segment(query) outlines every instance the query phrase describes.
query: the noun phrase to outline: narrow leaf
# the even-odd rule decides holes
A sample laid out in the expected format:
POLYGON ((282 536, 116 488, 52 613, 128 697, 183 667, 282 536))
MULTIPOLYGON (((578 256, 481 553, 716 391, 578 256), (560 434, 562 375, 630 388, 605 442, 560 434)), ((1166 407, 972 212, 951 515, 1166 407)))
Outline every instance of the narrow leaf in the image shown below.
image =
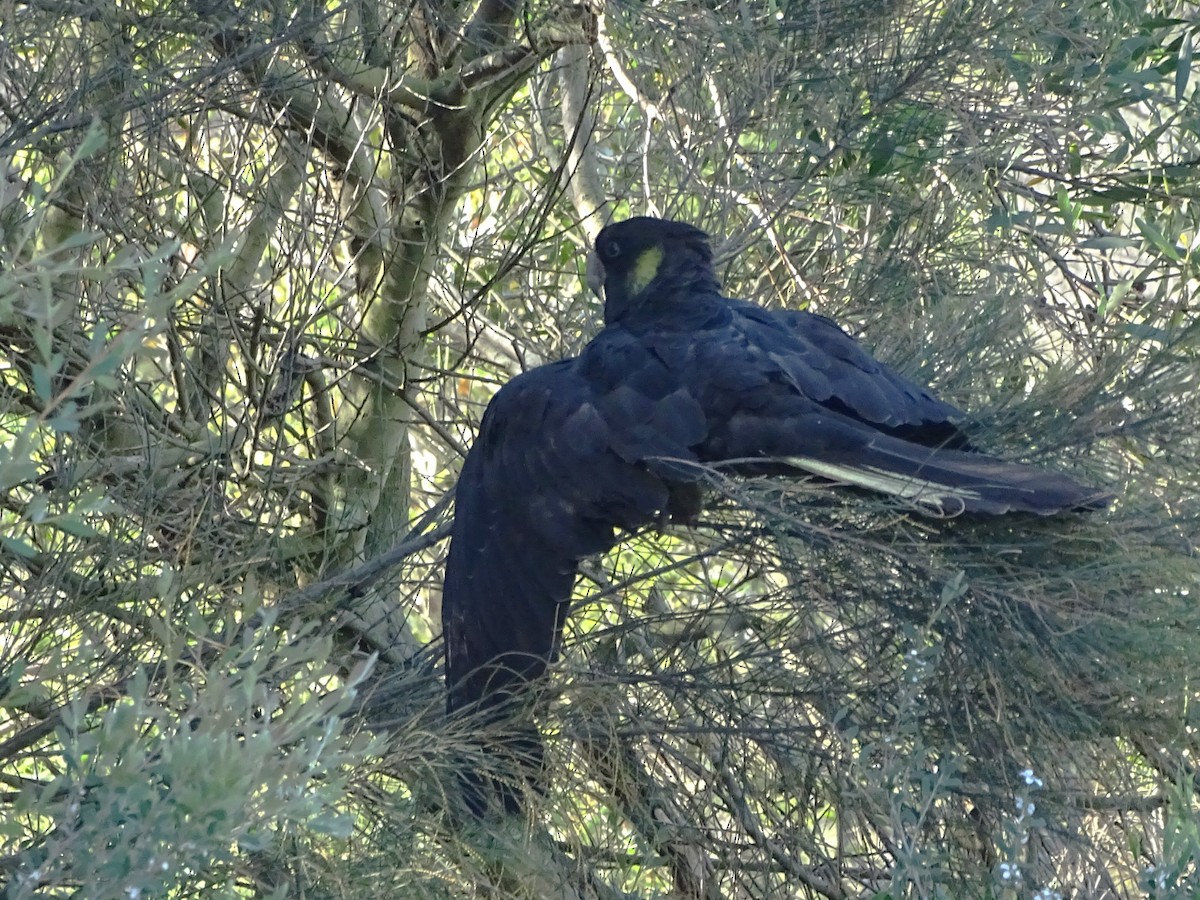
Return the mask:
POLYGON ((1137 248, 1142 242, 1136 239, 1117 235, 1104 235, 1086 239, 1078 244, 1078 249, 1085 250, 1107 250, 1137 248))
POLYGON ((1189 33, 1184 36, 1178 57, 1175 75, 1175 96, 1176 102, 1183 103, 1186 98, 1186 93, 1190 78, 1193 53, 1192 35, 1189 33))
POLYGON ((1181 256, 1174 240, 1169 240, 1159 229, 1155 224, 1146 219, 1136 218, 1136 224, 1148 243, 1155 249, 1175 262, 1181 261, 1181 256))

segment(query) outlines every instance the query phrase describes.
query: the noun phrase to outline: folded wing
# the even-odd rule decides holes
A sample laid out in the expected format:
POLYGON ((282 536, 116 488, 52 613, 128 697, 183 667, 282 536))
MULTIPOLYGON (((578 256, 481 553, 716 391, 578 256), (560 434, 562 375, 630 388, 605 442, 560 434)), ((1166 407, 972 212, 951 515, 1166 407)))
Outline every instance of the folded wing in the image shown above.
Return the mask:
MULTIPOLYGON (((569 360, 536 369, 509 382, 490 402, 476 439, 462 469, 456 491, 456 511, 444 581, 442 605, 450 711, 473 708, 498 721, 524 685, 542 675, 555 655, 579 560, 610 548, 617 540, 616 529, 633 529, 652 521, 672 504, 672 491, 663 476, 641 461, 661 457, 692 458, 687 443, 704 433, 698 407, 658 372, 641 371, 655 362, 643 354, 627 358, 617 355, 605 360, 569 360), (607 363, 620 362, 624 375, 618 378, 607 363)), ((538 763, 541 744, 531 726, 516 731, 509 743, 510 751, 538 763)), ((479 777, 467 777, 467 799, 478 814, 487 805, 479 777)), ((516 801, 510 792, 503 798, 511 809, 516 801)))
POLYGON ((831 319, 805 311, 769 310, 744 301, 732 300, 731 305, 735 313, 734 329, 744 335, 744 340, 788 378, 798 393, 835 412, 840 412, 905 439, 934 446, 965 447, 967 442, 955 423, 966 418, 960 410, 878 360, 831 319))
POLYGON ((734 301, 736 316, 726 332, 713 332, 691 355, 695 384, 708 386, 704 404, 713 428, 698 452, 703 461, 764 460, 759 464, 743 464, 741 470, 775 472, 800 471, 900 498, 932 514, 1028 512, 1045 515, 1065 510, 1103 506, 1111 497, 1059 473, 993 458, 973 451, 955 423, 960 411, 879 362, 831 321, 808 313, 774 312, 734 301))

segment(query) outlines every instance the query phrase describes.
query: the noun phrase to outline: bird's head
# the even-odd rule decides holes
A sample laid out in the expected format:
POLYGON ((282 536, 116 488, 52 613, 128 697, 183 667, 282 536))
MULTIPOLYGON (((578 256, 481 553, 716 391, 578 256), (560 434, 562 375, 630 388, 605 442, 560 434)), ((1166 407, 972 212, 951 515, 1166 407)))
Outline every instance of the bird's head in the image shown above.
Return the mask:
POLYGON ((651 299, 664 300, 677 289, 695 289, 697 281, 709 282, 716 289, 716 280, 711 271, 712 255, 708 235, 701 230, 685 223, 651 217, 634 217, 605 227, 599 234, 587 262, 587 281, 590 288, 605 301, 605 322, 611 324, 644 305, 651 299))

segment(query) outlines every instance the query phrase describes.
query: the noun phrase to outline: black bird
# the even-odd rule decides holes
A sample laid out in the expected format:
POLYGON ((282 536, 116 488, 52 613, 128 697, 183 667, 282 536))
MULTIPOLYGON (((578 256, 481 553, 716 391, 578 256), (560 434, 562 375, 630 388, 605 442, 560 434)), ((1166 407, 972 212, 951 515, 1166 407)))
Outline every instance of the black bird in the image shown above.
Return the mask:
MULTIPOLYGON (((447 655, 448 710, 480 707, 502 721, 524 685, 542 675, 555 655, 579 561, 612 548, 620 531, 633 530, 695 505, 702 464, 742 473, 804 473, 901 498, 919 510, 941 515, 1019 512, 1041 514, 1103 506, 1109 497, 1066 476, 974 453, 954 422, 965 417, 959 410, 879 362, 832 320, 812 313, 770 310, 721 295, 707 234, 684 223, 639 216, 604 228, 588 261, 588 283, 603 290, 605 327, 578 356, 531 370, 506 384, 491 401, 459 479, 443 596, 443 624, 447 655)), ((531 723, 514 728, 507 747, 538 765, 541 744, 531 723)), ((487 805, 481 779, 468 780, 467 801, 478 814, 487 805)), ((515 809, 515 795, 508 791, 503 802, 515 809)))

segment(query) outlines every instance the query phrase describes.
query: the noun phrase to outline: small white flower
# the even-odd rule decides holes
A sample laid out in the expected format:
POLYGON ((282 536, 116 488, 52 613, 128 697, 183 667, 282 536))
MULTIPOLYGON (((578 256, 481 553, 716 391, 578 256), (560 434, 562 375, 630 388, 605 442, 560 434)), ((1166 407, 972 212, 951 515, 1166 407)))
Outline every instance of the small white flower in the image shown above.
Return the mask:
POLYGON ((1043 780, 1035 775, 1031 768, 1025 768, 1020 774, 1026 784, 1040 789, 1044 784, 1043 780))
POLYGON ((1020 878, 1020 870, 1019 866, 1013 863, 1004 862, 1000 864, 999 869, 1001 879, 1005 881, 1013 881, 1020 878))

